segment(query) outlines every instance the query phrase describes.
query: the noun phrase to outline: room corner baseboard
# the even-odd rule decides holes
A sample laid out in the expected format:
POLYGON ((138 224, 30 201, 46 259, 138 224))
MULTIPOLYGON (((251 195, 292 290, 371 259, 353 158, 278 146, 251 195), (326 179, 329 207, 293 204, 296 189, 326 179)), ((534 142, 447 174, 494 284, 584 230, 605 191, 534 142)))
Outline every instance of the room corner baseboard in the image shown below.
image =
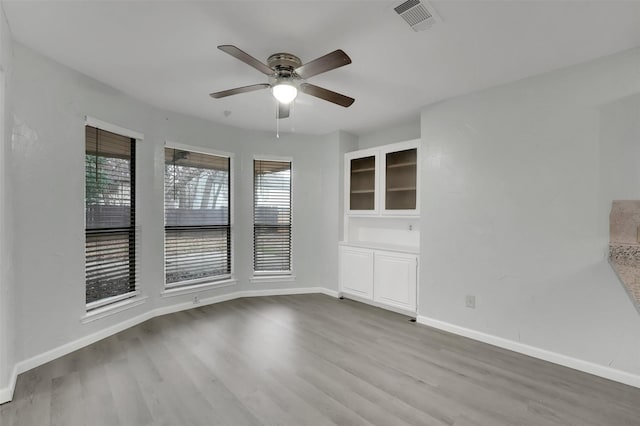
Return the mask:
POLYGON ((465 337, 515 352, 543 360, 614 381, 638 388, 640 388, 640 376, 620 370, 565 355, 496 336, 421 315, 417 316, 417 323, 465 337))
POLYGON ((18 375, 17 366, 14 366, 10 376, 8 386, 4 388, 0 388, 0 404, 6 403, 12 400, 18 375))
POLYGON ((322 290, 320 293, 324 294, 331 297, 338 298, 340 297, 340 292, 336 290, 326 289, 328 288, 322 288, 322 290))
POLYGON ((255 297, 320 293, 337 298, 339 292, 323 287, 303 287, 297 288, 272 289, 239 291, 217 296, 201 299, 199 303, 188 302, 159 307, 104 329, 19 362, 15 365, 8 388, 0 388, 0 403, 11 401, 13 396, 18 374, 25 372, 115 334, 158 316, 165 315, 194 308, 246 297, 255 297))
POLYGON ((13 393, 8 386, 4 388, 0 388, 0 404, 6 403, 11 401, 13 394, 13 393))
POLYGON ((320 293, 334 298, 338 298, 341 296, 340 295, 339 291, 330 289, 323 287, 315 287, 314 290, 316 290, 316 293, 320 293))

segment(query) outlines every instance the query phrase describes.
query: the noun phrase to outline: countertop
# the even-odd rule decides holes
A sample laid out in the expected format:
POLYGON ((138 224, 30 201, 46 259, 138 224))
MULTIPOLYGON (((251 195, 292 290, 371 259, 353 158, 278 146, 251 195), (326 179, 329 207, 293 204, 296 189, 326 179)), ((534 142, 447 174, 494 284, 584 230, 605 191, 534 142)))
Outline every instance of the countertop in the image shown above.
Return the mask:
POLYGON ((613 269, 624 286, 638 311, 640 312, 640 244, 620 243, 610 243, 609 248, 609 262, 613 269))
POLYGON ((407 246, 391 244, 374 242, 360 241, 341 241, 338 245, 351 247, 390 251, 406 253, 418 255, 420 251, 419 247, 411 246, 407 246))

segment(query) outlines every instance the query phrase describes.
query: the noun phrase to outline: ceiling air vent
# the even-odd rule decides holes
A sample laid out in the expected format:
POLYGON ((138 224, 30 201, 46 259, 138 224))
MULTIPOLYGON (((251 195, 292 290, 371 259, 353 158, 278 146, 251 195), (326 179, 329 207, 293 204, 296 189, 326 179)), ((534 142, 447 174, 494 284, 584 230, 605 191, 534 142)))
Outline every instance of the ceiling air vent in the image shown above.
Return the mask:
POLYGON ((411 27, 415 31, 422 31, 430 28, 435 22, 440 21, 440 19, 433 7, 424 1, 416 0, 408 0, 394 8, 395 12, 403 18, 411 27))

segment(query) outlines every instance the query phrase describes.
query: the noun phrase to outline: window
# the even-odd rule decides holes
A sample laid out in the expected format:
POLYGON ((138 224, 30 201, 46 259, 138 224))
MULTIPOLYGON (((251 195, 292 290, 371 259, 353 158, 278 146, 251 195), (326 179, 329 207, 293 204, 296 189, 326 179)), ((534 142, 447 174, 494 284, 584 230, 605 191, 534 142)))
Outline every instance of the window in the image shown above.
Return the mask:
POLYGON ((113 133, 90 126, 85 126, 85 226, 86 242, 85 247, 86 301, 88 310, 129 297, 133 296, 136 286, 135 208, 135 139, 113 133))
POLYGON ((165 281, 168 288, 227 278, 231 277, 231 236, 230 213, 230 157, 200 153, 165 147, 165 281))
POLYGON ((291 274, 291 162, 264 160, 254 160, 254 270, 256 274, 291 274))

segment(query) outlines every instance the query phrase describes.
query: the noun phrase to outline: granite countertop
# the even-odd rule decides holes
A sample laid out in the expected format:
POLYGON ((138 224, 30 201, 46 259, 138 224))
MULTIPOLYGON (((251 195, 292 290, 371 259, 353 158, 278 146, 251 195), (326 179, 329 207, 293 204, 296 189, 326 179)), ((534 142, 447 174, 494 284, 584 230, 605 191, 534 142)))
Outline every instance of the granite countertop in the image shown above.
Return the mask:
POLYGON ((610 243, 609 248, 609 262, 621 281, 635 305, 640 313, 640 244, 636 243, 610 243))

